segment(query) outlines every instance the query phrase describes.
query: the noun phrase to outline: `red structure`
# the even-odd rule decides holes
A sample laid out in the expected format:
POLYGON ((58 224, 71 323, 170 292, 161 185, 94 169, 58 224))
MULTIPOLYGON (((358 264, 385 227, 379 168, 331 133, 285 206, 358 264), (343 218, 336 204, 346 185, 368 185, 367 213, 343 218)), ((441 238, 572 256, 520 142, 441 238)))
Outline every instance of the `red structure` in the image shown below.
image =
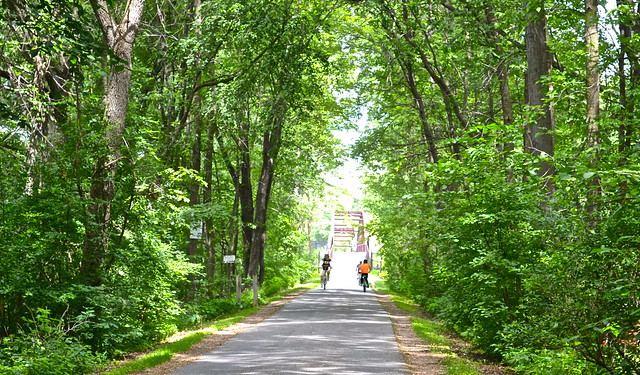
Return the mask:
POLYGON ((332 256, 335 250, 350 252, 359 252, 364 253, 364 258, 369 258, 368 238, 365 229, 364 216, 362 211, 335 211, 329 240, 329 250, 332 256))

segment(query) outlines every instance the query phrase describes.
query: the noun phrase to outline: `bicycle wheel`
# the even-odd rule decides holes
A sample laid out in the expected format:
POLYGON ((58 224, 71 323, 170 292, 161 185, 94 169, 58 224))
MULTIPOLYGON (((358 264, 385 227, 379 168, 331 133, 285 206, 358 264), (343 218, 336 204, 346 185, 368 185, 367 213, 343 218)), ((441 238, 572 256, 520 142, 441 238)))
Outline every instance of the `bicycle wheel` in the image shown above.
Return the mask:
POLYGON ((363 292, 366 292, 366 290, 368 286, 368 281, 367 279, 363 279, 362 284, 363 288, 363 292))

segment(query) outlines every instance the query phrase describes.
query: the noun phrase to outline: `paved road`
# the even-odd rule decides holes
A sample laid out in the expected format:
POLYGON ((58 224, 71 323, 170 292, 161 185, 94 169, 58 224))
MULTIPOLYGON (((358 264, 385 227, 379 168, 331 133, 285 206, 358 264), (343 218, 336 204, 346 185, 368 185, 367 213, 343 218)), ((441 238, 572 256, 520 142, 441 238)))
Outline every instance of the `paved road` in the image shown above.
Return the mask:
POLYGON ((407 374, 397 348, 390 320, 372 292, 363 293, 357 286, 351 273, 347 284, 339 285, 331 279, 327 290, 318 289, 307 292, 283 307, 279 312, 252 328, 233 337, 222 346, 171 374, 175 375, 244 374, 337 374, 345 375, 366 374, 407 374))

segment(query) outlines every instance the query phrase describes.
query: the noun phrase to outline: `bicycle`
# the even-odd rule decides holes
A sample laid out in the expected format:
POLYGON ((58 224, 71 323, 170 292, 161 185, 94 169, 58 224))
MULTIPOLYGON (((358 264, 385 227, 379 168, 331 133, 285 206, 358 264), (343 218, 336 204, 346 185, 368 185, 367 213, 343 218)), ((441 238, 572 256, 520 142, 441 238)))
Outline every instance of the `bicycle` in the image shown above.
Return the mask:
POLYGON ((363 288, 363 292, 366 292, 366 290, 369 286, 368 279, 368 274, 361 274, 361 280, 360 282, 363 288))
POLYGON ((321 285, 323 289, 326 289, 326 285, 328 281, 329 277, 327 276, 328 272, 328 270, 322 270, 321 275, 321 285))

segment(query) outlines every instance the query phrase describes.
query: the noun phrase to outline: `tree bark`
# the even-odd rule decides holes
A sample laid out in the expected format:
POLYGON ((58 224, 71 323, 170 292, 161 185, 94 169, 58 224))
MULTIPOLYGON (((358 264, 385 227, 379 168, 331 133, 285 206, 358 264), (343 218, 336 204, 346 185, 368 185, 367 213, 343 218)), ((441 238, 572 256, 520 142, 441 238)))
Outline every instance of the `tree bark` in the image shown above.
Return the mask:
MULTIPOLYGON (((592 150, 594 156, 591 162, 591 167, 595 169, 598 165, 599 130, 598 118, 600 109, 599 40, 598 27, 598 0, 585 0, 585 39, 587 60, 586 61, 586 112, 587 134, 587 147, 592 150)), ((587 212, 593 212, 597 209, 593 198, 599 194, 600 179, 596 175, 590 182, 591 189, 588 194, 587 212)))
MULTIPOLYGON (((214 155, 214 138, 215 136, 213 126, 208 126, 207 131, 206 144, 205 148, 204 173, 205 186, 203 194, 203 202, 206 204, 212 204, 213 180, 213 171, 214 165, 213 161, 214 155)), ((206 250, 207 258, 206 262, 207 266, 207 276, 211 281, 215 277, 216 271, 216 259, 214 239, 215 238, 214 233, 215 230, 214 225, 211 219, 207 218, 205 221, 204 245, 206 250)))
POLYGON ((245 277, 250 275, 249 269, 252 247, 252 242, 254 235, 254 212, 253 189, 251 179, 251 165, 248 131, 248 125, 242 127, 243 134, 238 144, 241 155, 239 183, 238 188, 242 226, 243 240, 243 260, 245 277))
MULTIPOLYGON (((508 126, 512 125, 514 121, 513 106, 513 102, 511 96, 509 82, 509 70, 507 62, 502 59, 497 66, 496 71, 499 84, 499 88, 501 103, 503 124, 508 126)), ((487 7, 486 19, 491 31, 491 38, 494 43, 495 52, 499 58, 505 56, 504 50, 498 41, 499 34, 495 27, 496 21, 496 17, 490 4, 488 4, 487 7)), ((506 153, 511 152, 514 148, 514 142, 508 141, 502 145, 502 150, 506 153)), ((511 175, 507 178, 512 179, 511 175)))
MULTIPOLYGON (((201 169, 201 119, 197 118, 196 121, 196 125, 193 130, 195 134, 194 140, 192 146, 191 164, 190 168, 195 172, 200 173, 201 169)), ((200 184, 196 179, 189 182, 189 206, 193 207, 201 203, 200 196, 200 184)), ((188 246, 188 255, 191 262, 197 263, 198 243, 198 239, 190 239, 188 246)))
POLYGON ((618 128, 618 150, 621 154, 621 165, 626 162, 626 154, 631 147, 635 129, 632 125, 636 119, 635 110, 638 97, 635 93, 640 85, 640 57, 630 44, 633 38, 640 33, 640 22, 637 16, 640 11, 640 4, 635 4, 634 0, 618 0, 617 4, 619 8, 626 6, 630 12, 634 12, 633 6, 636 5, 635 13, 635 17, 624 17, 627 19, 635 19, 630 23, 621 22, 619 26, 620 28, 620 42, 621 46, 620 51, 619 62, 620 102, 622 109, 620 124, 618 128), (629 68, 627 69, 627 59, 629 63, 629 68), (626 71, 630 72, 627 78, 626 71))
POLYGON ((597 0, 585 0, 585 16, 586 20, 585 37, 585 41, 587 50, 586 73, 586 97, 587 109, 586 114, 588 137, 588 146, 592 147, 598 145, 598 137, 599 129, 597 121, 600 107, 599 62, 599 42, 598 25, 597 0))
POLYGON ((279 152, 282 138, 282 125, 283 119, 277 113, 278 118, 272 132, 265 132, 263 136, 262 167, 260 178, 256 195, 255 218, 254 223, 255 227, 253 234, 248 271, 248 276, 258 275, 258 280, 260 284, 264 281, 264 247, 266 240, 266 227, 268 208, 274 176, 274 163, 279 152))
MULTIPOLYGON (((548 159, 554 156, 554 121, 550 107, 547 101, 547 89, 541 80, 550 73, 551 66, 549 53, 547 47, 546 14, 540 2, 538 9, 529 15, 529 22, 526 27, 525 34, 527 62, 526 87, 527 103, 531 110, 533 117, 525 130, 525 150, 533 155, 548 155, 548 159)), ((549 160, 542 160, 538 175, 544 179, 544 186, 549 193, 553 192, 554 188, 549 178, 556 173, 552 164, 549 160)))
POLYGON ((103 269, 109 241, 111 221, 111 204, 115 194, 115 186, 114 182, 121 156, 120 150, 125 127, 131 76, 131 66, 133 46, 143 12, 144 0, 129 0, 123 13, 122 22, 116 23, 106 0, 90 0, 93 10, 103 35, 103 40, 109 51, 119 59, 110 63, 110 71, 106 84, 104 97, 106 130, 104 136, 107 147, 107 154, 98 156, 92 178, 90 197, 92 202, 88 210, 89 218, 85 224, 86 232, 80 274, 89 285, 98 285, 102 283, 101 273, 103 269))

